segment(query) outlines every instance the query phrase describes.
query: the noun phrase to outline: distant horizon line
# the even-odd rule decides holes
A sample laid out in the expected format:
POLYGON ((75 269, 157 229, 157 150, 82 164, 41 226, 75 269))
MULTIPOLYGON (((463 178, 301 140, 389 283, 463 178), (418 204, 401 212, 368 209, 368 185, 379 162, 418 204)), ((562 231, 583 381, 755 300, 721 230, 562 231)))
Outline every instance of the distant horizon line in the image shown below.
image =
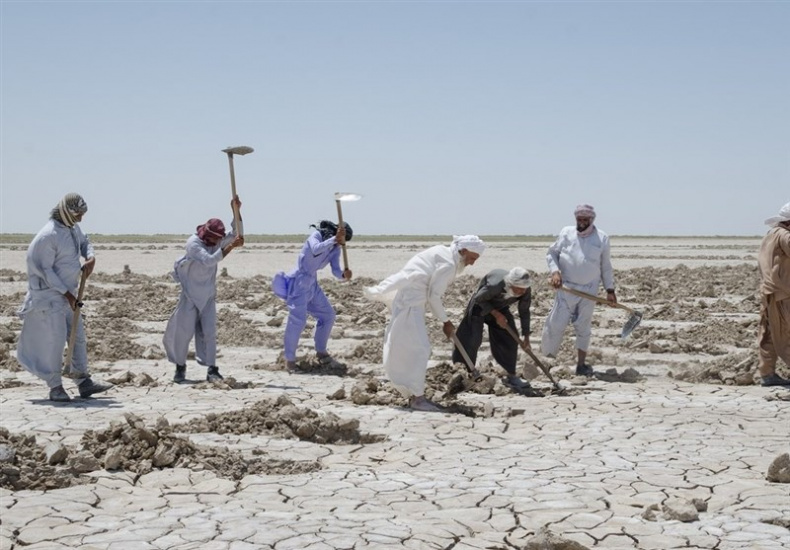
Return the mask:
MULTIPOLYGON (((187 239, 192 233, 140 233, 136 234, 122 233, 89 233, 89 237, 92 242, 111 242, 118 243, 129 242, 138 243, 147 239, 153 242, 161 242, 187 239)), ((369 234, 357 236, 357 241, 395 241, 399 240, 418 241, 452 241, 453 235, 449 234, 398 234, 369 234)), ((624 234, 620 235, 609 235, 610 239, 626 238, 633 239, 761 239, 764 235, 645 235, 624 234)), ((262 242, 301 242, 306 238, 306 233, 292 234, 258 234, 251 233, 243 235, 249 243, 262 242)), ((511 242, 527 240, 534 241, 554 240, 557 234, 548 234, 528 235, 524 234, 508 235, 493 234, 487 235, 481 233, 480 238, 492 242, 511 242)), ((33 233, 0 233, 0 245, 11 244, 21 244, 29 242, 36 235, 33 233)))

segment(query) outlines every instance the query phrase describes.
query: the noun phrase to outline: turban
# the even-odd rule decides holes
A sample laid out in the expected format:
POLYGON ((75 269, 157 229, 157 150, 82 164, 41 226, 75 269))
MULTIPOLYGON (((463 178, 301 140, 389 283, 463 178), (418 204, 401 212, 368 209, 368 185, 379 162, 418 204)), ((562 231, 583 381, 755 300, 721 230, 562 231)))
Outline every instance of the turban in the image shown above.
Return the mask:
POLYGON ((57 220, 68 227, 73 227, 77 222, 77 216, 84 214, 88 211, 87 205, 83 198, 78 193, 67 193, 52 210, 50 215, 51 219, 57 220))
POLYGON ((790 201, 780 209, 780 210, 778 215, 772 217, 765 220, 765 225, 774 225, 782 222, 786 222, 790 221, 790 201))
POLYGON ((480 255, 484 252, 486 245, 480 238, 474 235, 466 235, 462 236, 453 236, 452 247, 458 250, 465 249, 480 255))
POLYGON ((530 281, 530 277, 527 271, 520 267, 513 267, 504 278, 507 285, 511 287, 524 288, 529 288, 531 284, 530 281))
POLYGON ((596 215, 594 209, 594 207, 588 204, 582 204, 577 206, 574 212, 574 217, 578 217, 580 216, 595 219, 596 215))
POLYGON ((205 237, 209 236, 214 238, 215 240, 222 239, 225 235, 225 228, 223 223, 220 219, 212 218, 207 221, 204 225, 197 226, 196 231, 197 234, 200 239, 205 242, 205 237))

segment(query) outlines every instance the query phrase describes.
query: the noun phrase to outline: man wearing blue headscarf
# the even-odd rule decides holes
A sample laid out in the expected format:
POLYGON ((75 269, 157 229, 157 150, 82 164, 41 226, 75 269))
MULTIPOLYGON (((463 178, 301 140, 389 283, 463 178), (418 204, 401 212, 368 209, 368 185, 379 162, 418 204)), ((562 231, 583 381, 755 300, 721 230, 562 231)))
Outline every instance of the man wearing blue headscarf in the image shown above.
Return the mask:
POLYGON ((77 326, 72 326, 74 312, 81 306, 77 299, 82 269, 88 277, 95 267, 94 249, 78 224, 87 211, 87 204, 78 193, 69 193, 52 209, 49 220, 29 245, 27 256, 28 290, 23 303, 17 312, 23 323, 17 350, 17 359, 28 371, 45 381, 50 389, 49 400, 67 403, 71 398, 62 386, 62 367, 64 347, 72 331, 76 331, 74 349, 72 353, 71 375, 77 384, 80 396, 84 398, 110 389, 112 385, 93 381, 88 372, 87 344, 81 314, 78 318, 77 326), (81 266, 80 257, 87 261, 81 266))

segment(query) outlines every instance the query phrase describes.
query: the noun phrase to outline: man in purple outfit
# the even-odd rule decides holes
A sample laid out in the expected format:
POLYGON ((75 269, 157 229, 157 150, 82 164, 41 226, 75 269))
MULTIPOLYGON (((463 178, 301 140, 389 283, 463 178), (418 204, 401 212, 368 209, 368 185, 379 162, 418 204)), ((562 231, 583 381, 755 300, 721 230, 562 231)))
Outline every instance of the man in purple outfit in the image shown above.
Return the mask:
POLYGON ((349 280, 353 277, 350 269, 342 270, 339 262, 342 246, 353 237, 352 228, 346 222, 341 228, 331 221, 323 220, 317 225, 310 225, 315 229, 305 242, 297 260, 297 266, 287 274, 280 272, 276 274, 273 280, 274 293, 286 300, 289 312, 284 339, 284 354, 288 369, 293 370, 296 366, 296 352, 301 334, 305 327, 308 314, 316 319, 314 338, 315 347, 321 366, 328 367, 338 367, 342 365, 330 356, 326 348, 336 316, 335 311, 318 283, 317 272, 329 264, 335 278, 349 280))

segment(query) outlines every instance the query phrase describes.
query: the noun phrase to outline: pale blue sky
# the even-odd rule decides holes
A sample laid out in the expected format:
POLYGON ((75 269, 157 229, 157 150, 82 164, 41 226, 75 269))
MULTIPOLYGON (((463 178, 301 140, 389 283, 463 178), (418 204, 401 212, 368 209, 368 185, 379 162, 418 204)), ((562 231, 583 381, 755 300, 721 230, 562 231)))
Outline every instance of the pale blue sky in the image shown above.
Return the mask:
POLYGON ((790 2, 15 2, 1 1, 1 232, 36 233, 65 192, 81 192, 91 208, 82 225, 90 233, 188 233, 210 216, 231 220, 228 163, 222 147, 247 144, 257 151, 234 162, 247 233, 304 233, 311 222, 336 216, 334 191, 363 193, 364 200, 344 206, 344 217, 359 234, 554 234, 571 222, 574 205, 585 201, 597 207, 599 227, 613 235, 762 235, 764 221, 790 199, 790 2))

